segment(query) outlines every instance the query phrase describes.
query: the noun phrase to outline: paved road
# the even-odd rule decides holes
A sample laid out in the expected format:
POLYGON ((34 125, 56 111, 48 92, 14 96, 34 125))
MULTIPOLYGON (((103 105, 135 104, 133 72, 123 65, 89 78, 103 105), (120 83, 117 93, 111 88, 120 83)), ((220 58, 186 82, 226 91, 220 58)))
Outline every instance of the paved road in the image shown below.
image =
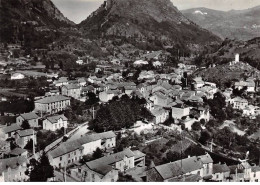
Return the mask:
POLYGON ((71 135, 68 140, 68 141, 72 141, 80 138, 89 132, 91 131, 89 130, 88 129, 88 122, 85 123, 79 126, 77 130, 72 134, 71 135))

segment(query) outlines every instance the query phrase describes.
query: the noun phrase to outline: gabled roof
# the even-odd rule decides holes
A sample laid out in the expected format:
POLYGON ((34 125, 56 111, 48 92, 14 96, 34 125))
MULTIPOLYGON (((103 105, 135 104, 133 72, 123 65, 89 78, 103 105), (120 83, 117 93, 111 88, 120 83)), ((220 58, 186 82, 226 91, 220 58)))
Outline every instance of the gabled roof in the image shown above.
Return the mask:
POLYGON ((20 165, 26 164, 27 160, 26 157, 22 156, 18 157, 16 157, 4 159, 0 159, 0 174, 5 171, 10 167, 12 169, 17 169, 19 166, 20 165))
POLYGON ((28 113, 22 114, 20 116, 26 120, 38 119, 39 117, 36 113, 32 112, 28 113))
POLYGON ((8 133, 17 131, 22 129, 20 126, 15 123, 11 125, 3 128, 4 133, 8 134, 6 133, 8 133))
POLYGON ((109 166, 124 159, 124 157, 129 157, 127 158, 133 157, 136 155, 129 149, 124 150, 124 151, 109 155, 92 161, 86 163, 86 166, 90 168, 90 169, 99 173, 103 175, 105 175, 109 169, 110 170, 112 169, 109 166))
POLYGON ((47 121, 48 120, 52 123, 57 123, 59 119, 63 119, 61 120, 65 121, 69 120, 63 115, 57 115, 53 116, 47 117, 47 121))
POLYGON ((135 156, 134 155, 135 159, 138 159, 146 156, 147 155, 138 150, 134 151, 131 152, 133 152, 135 156))
POLYGON ((33 135, 33 131, 34 133, 33 129, 28 129, 26 130, 18 130, 17 133, 20 137, 24 137, 33 135))
POLYGON ((12 150, 12 152, 11 150, 9 154, 12 155, 18 156, 25 152, 27 152, 27 150, 20 148, 16 148, 12 150))
POLYGON ((64 85, 63 88, 65 88, 69 90, 74 89, 80 89, 80 86, 76 84, 70 84, 68 85, 64 85))
POLYGON ((199 156, 199 157, 203 164, 213 163, 213 160, 209 154, 207 154, 205 155, 199 156))
POLYGON ((229 167, 225 164, 213 164, 213 174, 217 173, 221 173, 228 172, 230 171, 229 167))
POLYGON ((60 101, 71 100, 69 99, 71 98, 60 95, 56 95, 58 96, 53 96, 45 97, 41 99, 35 101, 35 103, 47 104, 52 103, 58 102, 60 101))

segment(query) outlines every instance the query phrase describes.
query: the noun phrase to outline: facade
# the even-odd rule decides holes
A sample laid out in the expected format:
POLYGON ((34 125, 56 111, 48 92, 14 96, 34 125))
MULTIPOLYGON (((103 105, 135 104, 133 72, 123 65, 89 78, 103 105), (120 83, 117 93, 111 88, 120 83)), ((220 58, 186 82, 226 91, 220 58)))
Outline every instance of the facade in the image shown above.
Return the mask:
POLYGON ((75 84, 70 84, 68 85, 62 86, 62 95, 74 98, 75 99, 79 99, 81 95, 81 87, 75 84))
POLYGON ((33 128, 35 127, 39 127, 39 126, 38 122, 40 117, 36 114, 33 112, 29 112, 31 113, 27 113, 19 115, 16 119, 16 123, 20 126, 22 125, 23 121, 26 121, 24 120, 29 121, 27 122, 31 125, 29 126, 33 128))
POLYGON ((21 157, 16 157, 4 159, 0 159, 1 168, 0 169, 0 182, 17 182, 26 181, 28 178, 29 177, 25 175, 25 172, 27 168, 26 163, 27 165, 27 158, 23 156, 19 156, 21 157))
POLYGON ((59 96, 55 96, 45 97, 41 99, 35 101, 35 110, 41 112, 49 113, 51 114, 56 113, 60 111, 65 110, 69 105, 70 107, 70 99, 71 98, 67 97, 61 95, 57 95, 59 96))
POLYGON ((36 144, 37 140, 36 142, 36 134, 34 134, 34 130, 32 129, 28 129, 26 130, 20 130, 16 131, 15 137, 15 141, 18 146, 22 148, 24 148, 26 145, 30 140, 34 140, 34 144, 36 144))
POLYGON ((246 108, 248 105, 248 101, 245 99, 238 97, 232 99, 231 98, 230 103, 234 109, 238 109, 242 110, 246 108))
POLYGON ((162 108, 154 108, 156 109, 152 109, 151 112, 154 117, 154 122, 155 124, 164 123, 169 117, 169 111, 165 110, 162 108))
POLYGON ((173 162, 154 167, 148 170, 147 173, 147 181, 150 182, 168 182, 175 181, 175 180, 184 176, 196 175, 201 177, 202 178, 206 179, 210 179, 212 174, 212 170, 213 162, 210 156, 208 154, 204 156, 197 156, 191 157, 173 162))
POLYGON ((188 116, 190 113, 190 107, 172 107, 172 117, 175 119, 180 119, 185 116, 188 116))
POLYGON ((67 128, 68 126, 68 119, 63 115, 57 115, 48 117, 44 120, 43 121, 43 129, 48 130, 55 131, 62 128, 67 128))

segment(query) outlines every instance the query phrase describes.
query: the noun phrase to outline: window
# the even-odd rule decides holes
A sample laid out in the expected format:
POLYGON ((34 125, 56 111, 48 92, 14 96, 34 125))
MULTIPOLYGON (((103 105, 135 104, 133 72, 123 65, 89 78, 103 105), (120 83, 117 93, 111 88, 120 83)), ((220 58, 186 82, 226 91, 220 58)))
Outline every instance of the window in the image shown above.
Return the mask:
POLYGON ((219 175, 216 175, 216 178, 219 178, 219 175))
POLYGON ((75 150, 74 155, 76 155, 76 151, 75 150))
POLYGON ((254 173, 254 177, 256 177, 256 173, 254 173))
POLYGON ((62 157, 60 157, 60 161, 62 161, 62 157))
POLYGON ((255 182, 258 182, 258 179, 256 179, 255 182))
POLYGON ((92 180, 94 183, 95 179, 95 174, 92 174, 92 180))

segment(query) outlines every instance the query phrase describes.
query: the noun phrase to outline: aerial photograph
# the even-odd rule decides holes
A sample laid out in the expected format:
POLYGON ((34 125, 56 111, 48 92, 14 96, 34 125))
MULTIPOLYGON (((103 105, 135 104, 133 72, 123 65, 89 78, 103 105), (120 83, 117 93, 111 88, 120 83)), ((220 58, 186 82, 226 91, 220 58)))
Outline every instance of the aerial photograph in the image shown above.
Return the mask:
POLYGON ((118 183, 181 182, 205 183, 216 182, 260 182, 260 0, 26 0, 0 0, 0 182, 92 182, 118 183))

